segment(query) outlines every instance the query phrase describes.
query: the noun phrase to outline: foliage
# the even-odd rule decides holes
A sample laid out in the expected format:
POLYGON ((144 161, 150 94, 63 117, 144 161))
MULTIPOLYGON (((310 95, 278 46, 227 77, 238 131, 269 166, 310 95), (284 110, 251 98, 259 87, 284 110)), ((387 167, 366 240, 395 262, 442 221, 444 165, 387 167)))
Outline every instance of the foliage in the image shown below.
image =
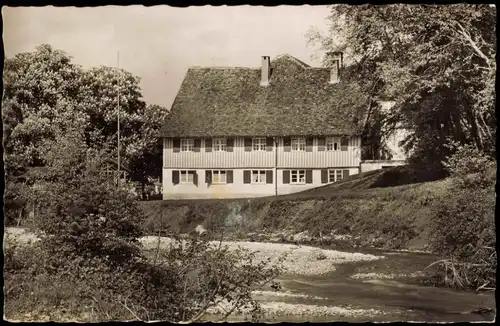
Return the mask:
POLYGON ((175 289, 173 293, 169 294, 158 293, 162 301, 157 302, 153 310, 157 314, 149 317, 153 319, 164 319, 164 316, 169 316, 168 320, 174 321, 195 322, 201 320, 207 312, 222 311, 220 320, 224 320, 233 312, 246 312, 257 318, 260 311, 260 305, 252 297, 252 291, 265 286, 270 286, 277 289, 280 285, 272 280, 282 272, 280 265, 283 257, 273 264, 270 259, 260 260, 256 259, 255 253, 241 249, 230 249, 221 243, 211 244, 200 238, 195 237, 187 240, 176 239, 170 246, 169 250, 159 250, 159 244, 155 250, 150 250, 153 266, 162 266, 162 269, 170 271, 175 275, 173 282, 175 289), (177 302, 172 305, 172 301, 177 302))
POLYGON ((260 311, 259 304, 251 297, 252 291, 264 286, 278 289, 280 285, 272 280, 282 271, 280 265, 281 259, 272 264, 269 259, 259 261, 253 253, 239 249, 233 250, 221 245, 212 245, 198 237, 182 241, 177 240, 168 247, 148 247, 144 253, 149 257, 138 261, 122 260, 120 264, 110 264, 109 260, 101 257, 86 258, 76 255, 54 256, 43 239, 28 247, 9 244, 5 252, 5 277, 6 315, 10 319, 17 315, 23 320, 28 311, 35 320, 47 315, 56 320, 69 319, 83 321, 142 320, 147 321, 158 320, 189 323, 202 320, 206 313, 219 312, 222 321, 232 312, 243 311, 258 319, 260 311))
POLYGON ((496 262, 495 203, 496 163, 472 146, 465 146, 456 148, 456 153, 445 162, 445 166, 449 169, 454 188, 453 194, 441 200, 441 205, 437 206, 437 211, 431 222, 431 238, 432 248, 438 253, 450 259, 442 261, 445 283, 456 286, 481 288, 496 286, 496 262))
POLYGON ((496 162, 490 156, 486 155, 473 146, 469 145, 462 146, 461 144, 453 143, 448 146, 453 149, 454 154, 448 158, 443 163, 449 174, 453 178, 454 182, 459 189, 463 189, 474 190, 476 187, 482 189, 492 186, 492 182, 496 176, 491 174, 496 174, 496 162))
MULTIPOLYGON (((157 105, 148 106, 143 102, 138 78, 125 70, 106 67, 94 68, 86 70, 72 62, 70 57, 62 51, 52 49, 51 45, 41 45, 32 52, 18 54, 13 58, 5 59, 4 78, 4 90, 2 110, 6 179, 7 185, 25 181, 25 174, 33 167, 46 166, 47 148, 44 144, 72 131, 83 133, 87 147, 104 152, 111 157, 117 156, 117 144, 118 92, 120 95, 121 155, 123 164, 131 169, 135 180, 145 183, 160 174, 161 155, 160 142, 156 135, 169 110, 157 105)), ((12 191, 8 200, 19 202, 21 193, 12 191)), ((19 210, 11 213, 17 216, 19 210)))
MULTIPOLYGON (((227 237, 235 237, 241 240, 246 240, 254 235, 260 237, 262 241, 269 240, 273 233, 286 233, 290 236, 299 232, 308 231, 313 237, 312 241, 319 240, 316 235, 323 234, 349 235, 353 238, 359 238, 360 245, 388 248, 412 248, 425 249, 428 243, 429 221, 435 213, 437 205, 441 205, 440 198, 448 198, 450 184, 449 180, 422 182, 437 179, 421 171, 415 171, 406 166, 364 173, 351 181, 347 180, 329 186, 291 195, 243 200, 204 200, 149 202, 140 202, 147 217, 144 222, 146 232, 150 234, 167 229, 175 233, 187 233, 193 230, 197 224, 201 224, 214 235, 224 230, 227 237), (231 208, 235 206, 241 206, 239 213, 246 221, 232 228, 221 222, 231 215, 231 208), (373 242, 377 238, 378 243, 373 242)), ((349 240, 343 245, 352 246, 353 242, 349 240)))
POLYGON ((148 105, 145 110, 142 119, 142 124, 138 134, 138 139, 134 145, 134 152, 131 156, 128 164, 131 170, 133 180, 142 180, 143 188, 143 192, 147 192, 144 188, 146 183, 151 180, 159 179, 161 177, 162 165, 162 159, 163 139, 159 135, 159 131, 163 124, 168 114, 168 110, 161 106, 157 105, 148 105))
MULTIPOLYGON (((53 315, 55 310, 66 310, 70 316, 88 321, 104 321, 130 319, 138 320, 197 321, 212 309, 222 304, 231 311, 247 308, 256 318, 260 306, 251 296, 253 289, 269 284, 281 271, 280 267, 270 264, 270 260, 260 261, 255 258, 255 254, 240 250, 233 250, 220 246, 214 247, 205 240, 192 238, 185 242, 177 241, 169 248, 144 248, 138 241, 142 233, 141 223, 145 218, 138 204, 123 187, 118 187, 101 173, 106 156, 101 152, 86 147, 84 132, 66 134, 44 144, 47 148, 47 168, 34 177, 34 184, 37 190, 27 199, 41 208, 42 213, 36 220, 40 240, 29 248, 13 246, 6 253, 6 277, 7 309, 10 313, 34 311, 41 315, 53 315)), ((229 315, 225 313, 220 316, 224 319, 229 315)))
POLYGON ((46 145, 49 149, 46 158, 48 166, 36 181, 37 190, 34 197, 30 199, 41 211, 36 222, 38 228, 48 236, 44 241, 51 244, 52 251, 62 255, 76 254, 86 257, 107 257, 114 261, 134 258, 139 250, 132 245, 142 233, 140 225, 141 212, 133 198, 124 187, 117 187, 103 172, 106 156, 86 148, 84 136, 76 134, 69 134, 46 145))
POLYGON ((308 39, 328 51, 344 51, 350 66, 346 71, 347 76, 364 82, 366 92, 374 98, 390 98, 396 102, 392 116, 388 121, 390 128, 405 127, 411 132, 403 144, 414 160, 439 169, 441 161, 450 154, 445 145, 450 137, 462 144, 470 144, 493 156, 495 152, 495 95, 493 86, 495 81, 496 67, 495 57, 496 53, 496 10, 494 6, 462 4, 450 5, 415 5, 397 4, 384 6, 368 5, 355 6, 335 5, 331 7, 329 35, 325 35, 312 31, 308 39))
POLYGON ((367 124, 363 130, 362 138, 361 159, 364 160, 380 160, 391 159, 392 155, 384 140, 384 126, 386 118, 385 115, 379 107, 371 108, 371 112, 368 118, 367 124))
POLYGON ((40 150, 40 144, 47 139, 52 139, 59 130, 64 131, 68 121, 72 121, 77 125, 84 125, 85 118, 81 116, 75 106, 75 99, 81 85, 81 68, 72 64, 69 57, 63 51, 53 50, 49 45, 42 45, 37 48, 35 52, 18 54, 15 58, 6 60, 4 70, 4 90, 2 110, 2 115, 4 122, 4 143, 6 155, 6 170, 11 172, 13 163, 24 166, 37 166, 42 164, 44 155, 40 150))

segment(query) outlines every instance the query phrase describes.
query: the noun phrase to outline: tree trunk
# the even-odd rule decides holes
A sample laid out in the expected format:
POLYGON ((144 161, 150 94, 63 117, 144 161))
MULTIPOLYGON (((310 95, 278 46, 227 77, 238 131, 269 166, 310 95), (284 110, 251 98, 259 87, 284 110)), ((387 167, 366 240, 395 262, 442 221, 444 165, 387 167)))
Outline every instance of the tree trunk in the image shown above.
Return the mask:
POLYGON ((142 197, 143 200, 147 199, 146 198, 145 183, 144 181, 141 181, 142 197))

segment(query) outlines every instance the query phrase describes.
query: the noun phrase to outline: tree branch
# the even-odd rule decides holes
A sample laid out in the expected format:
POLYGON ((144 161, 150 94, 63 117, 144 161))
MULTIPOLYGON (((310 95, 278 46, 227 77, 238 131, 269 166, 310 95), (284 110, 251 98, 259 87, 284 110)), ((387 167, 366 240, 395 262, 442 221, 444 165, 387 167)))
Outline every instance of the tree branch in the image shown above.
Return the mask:
POLYGON ((456 22, 456 23, 460 30, 457 32, 461 35, 467 40, 469 45, 474 49, 478 56, 482 58, 485 61, 489 68, 491 68, 490 61, 490 60, 481 50, 471 36, 459 22, 456 22))

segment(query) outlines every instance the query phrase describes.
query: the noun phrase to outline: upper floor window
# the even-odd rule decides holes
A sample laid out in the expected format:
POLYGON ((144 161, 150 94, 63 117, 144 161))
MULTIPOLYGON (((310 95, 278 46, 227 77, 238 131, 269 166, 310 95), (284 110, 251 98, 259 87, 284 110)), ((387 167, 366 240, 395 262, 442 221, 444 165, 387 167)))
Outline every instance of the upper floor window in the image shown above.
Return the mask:
POLYGON ((265 151, 266 149, 266 138, 253 138, 252 141, 252 147, 253 151, 265 151))
POLYGON ((213 143, 214 151, 217 152, 226 151, 227 149, 227 143, 225 138, 215 138, 214 140, 213 138, 213 143))
POLYGON ((306 143, 305 138, 292 138, 291 141, 291 150, 294 151, 305 151, 306 145, 306 143))
POLYGON ((340 139, 336 138, 327 138, 326 141, 326 150, 329 151, 340 151, 341 149, 340 139))
POLYGON ((194 140, 192 139, 182 139, 181 141, 180 148, 182 152, 186 152, 193 151, 194 145, 194 140))

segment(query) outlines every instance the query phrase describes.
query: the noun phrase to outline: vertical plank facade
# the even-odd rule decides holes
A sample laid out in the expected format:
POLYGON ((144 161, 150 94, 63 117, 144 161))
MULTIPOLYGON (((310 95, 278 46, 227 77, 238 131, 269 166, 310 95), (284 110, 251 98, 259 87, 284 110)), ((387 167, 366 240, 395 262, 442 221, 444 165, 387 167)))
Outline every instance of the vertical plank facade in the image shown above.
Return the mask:
POLYGON ((244 138, 238 137, 234 139, 234 146, 232 152, 217 152, 213 151, 209 152, 205 152, 205 140, 201 139, 201 148, 199 152, 173 152, 173 139, 169 138, 164 138, 163 145, 163 168, 170 168, 276 168, 316 168, 339 167, 359 167, 360 163, 361 141, 360 137, 356 136, 349 139, 347 151, 318 151, 318 138, 313 139, 312 151, 304 151, 300 152, 288 151, 284 151, 284 140, 281 136, 277 138, 278 146, 271 151, 245 151, 244 146, 244 138))

